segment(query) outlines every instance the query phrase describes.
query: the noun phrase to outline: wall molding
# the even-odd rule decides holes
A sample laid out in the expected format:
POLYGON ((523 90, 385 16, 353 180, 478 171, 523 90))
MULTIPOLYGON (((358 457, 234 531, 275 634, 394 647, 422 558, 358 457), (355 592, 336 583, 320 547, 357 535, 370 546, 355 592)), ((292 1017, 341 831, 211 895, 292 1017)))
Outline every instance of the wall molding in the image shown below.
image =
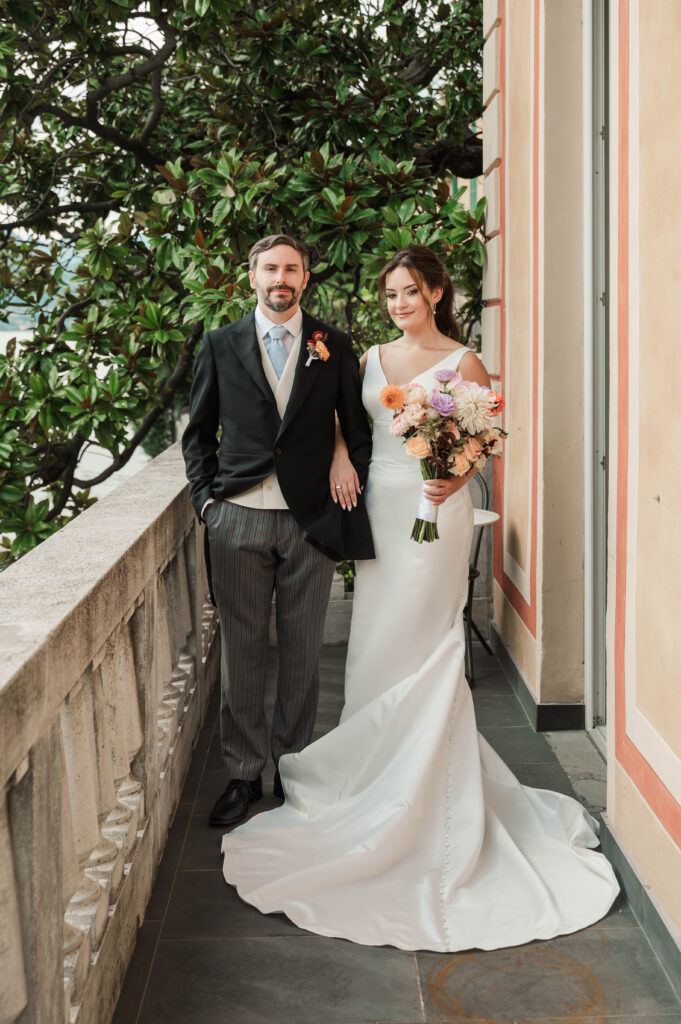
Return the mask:
POLYGON ((533 728, 538 732, 585 729, 585 707, 583 703, 537 703, 521 670, 505 645, 496 625, 493 622, 490 626, 490 644, 502 665, 503 669, 533 728))
POLYGON ((671 923, 667 921, 653 899, 650 889, 640 877, 633 865, 632 858, 624 844, 617 834, 606 812, 600 818, 601 822, 600 837, 602 850, 612 865, 624 894, 650 945, 665 971, 676 994, 681 998, 681 937, 671 923))

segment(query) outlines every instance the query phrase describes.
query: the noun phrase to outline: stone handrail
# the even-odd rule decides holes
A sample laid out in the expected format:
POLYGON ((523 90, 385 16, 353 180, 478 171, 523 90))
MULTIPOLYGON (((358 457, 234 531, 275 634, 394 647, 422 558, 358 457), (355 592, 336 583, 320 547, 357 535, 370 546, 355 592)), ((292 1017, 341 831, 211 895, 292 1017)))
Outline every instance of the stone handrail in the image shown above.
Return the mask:
POLYGON ((217 621, 208 599, 202 551, 203 538, 189 502, 181 453, 177 444, 0 575, 0 1022, 28 1024, 108 1024, 111 1018, 206 706, 218 669, 217 621))

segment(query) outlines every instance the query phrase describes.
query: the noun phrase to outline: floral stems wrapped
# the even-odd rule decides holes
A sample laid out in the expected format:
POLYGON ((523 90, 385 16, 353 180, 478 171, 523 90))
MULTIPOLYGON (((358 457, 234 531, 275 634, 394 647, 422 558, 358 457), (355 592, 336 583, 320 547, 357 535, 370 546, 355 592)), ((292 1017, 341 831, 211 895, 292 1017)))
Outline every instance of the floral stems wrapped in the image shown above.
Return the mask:
MULTIPOLYGON (((503 397, 491 389, 465 379, 456 371, 443 369, 435 372, 436 385, 430 392, 415 382, 404 386, 388 385, 382 389, 380 397, 383 405, 394 412, 390 430, 394 437, 403 437, 408 455, 420 460, 423 481, 451 476, 465 476, 472 468, 481 469, 489 456, 501 454, 501 442, 506 432, 492 423, 503 408, 503 397)), ((437 506, 429 501, 423 488, 411 537, 418 543, 429 542, 439 539, 437 527, 437 506)))
MULTIPOLYGON (((437 522, 438 506, 432 503, 427 497, 423 486, 422 488, 416 517, 410 538, 418 543, 436 541, 439 537, 437 522)), ((437 468, 425 459, 420 459, 420 466, 424 481, 437 478, 437 468)))

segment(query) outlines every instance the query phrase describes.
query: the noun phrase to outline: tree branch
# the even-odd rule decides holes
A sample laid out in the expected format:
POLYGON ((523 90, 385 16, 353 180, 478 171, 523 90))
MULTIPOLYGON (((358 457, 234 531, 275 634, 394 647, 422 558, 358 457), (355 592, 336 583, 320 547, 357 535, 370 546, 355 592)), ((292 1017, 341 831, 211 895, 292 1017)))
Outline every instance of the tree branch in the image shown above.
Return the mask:
POLYGON ((78 430, 72 440, 65 448, 66 461, 62 478, 63 482, 59 497, 54 505, 45 518, 48 523, 58 517, 65 507, 73 489, 75 471, 81 449, 85 439, 78 430))
POLYGON ((440 140, 428 146, 414 152, 414 156, 419 163, 428 165, 434 173, 441 174, 446 171, 458 177, 468 179, 479 177, 482 173, 482 138, 465 126, 462 140, 457 140, 452 138, 440 140))
POLYGON ((3 229, 9 232, 18 227, 27 227, 38 223, 47 218, 61 216, 70 213, 106 212, 116 208, 120 203, 120 199, 113 200, 83 202, 67 204, 62 206, 52 207, 33 213, 24 218, 11 222, 6 222, 0 225, 3 229))
POLYGON ((102 482, 108 478, 127 463, 135 450, 147 435, 155 423, 170 405, 177 387, 184 379, 193 362, 194 351, 203 333, 203 324, 200 322, 194 325, 184 353, 180 356, 175 369, 164 385, 165 393, 160 403, 147 412, 124 452, 114 457, 110 466, 95 477, 85 482, 74 477, 73 485, 86 489, 102 482))

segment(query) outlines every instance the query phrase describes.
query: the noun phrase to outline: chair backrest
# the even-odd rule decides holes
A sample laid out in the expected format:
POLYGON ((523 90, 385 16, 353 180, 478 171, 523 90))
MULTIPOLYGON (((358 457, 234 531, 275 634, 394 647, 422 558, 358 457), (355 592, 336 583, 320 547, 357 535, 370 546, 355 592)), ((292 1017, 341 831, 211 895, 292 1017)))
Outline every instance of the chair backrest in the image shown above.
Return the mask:
MULTIPOLYGON (((490 506, 490 496, 488 486, 482 475, 482 472, 477 472, 472 479, 477 485, 479 489, 481 498, 481 503, 479 507, 487 511, 490 506)), ((483 532, 483 528, 479 527, 475 530, 476 535, 473 540, 472 550, 470 560, 470 564, 475 570, 477 568, 483 532)))
POLYGON ((485 510, 489 510, 490 495, 488 486, 482 475, 482 472, 476 473, 472 479, 477 485, 481 494, 481 503, 479 507, 485 510))

